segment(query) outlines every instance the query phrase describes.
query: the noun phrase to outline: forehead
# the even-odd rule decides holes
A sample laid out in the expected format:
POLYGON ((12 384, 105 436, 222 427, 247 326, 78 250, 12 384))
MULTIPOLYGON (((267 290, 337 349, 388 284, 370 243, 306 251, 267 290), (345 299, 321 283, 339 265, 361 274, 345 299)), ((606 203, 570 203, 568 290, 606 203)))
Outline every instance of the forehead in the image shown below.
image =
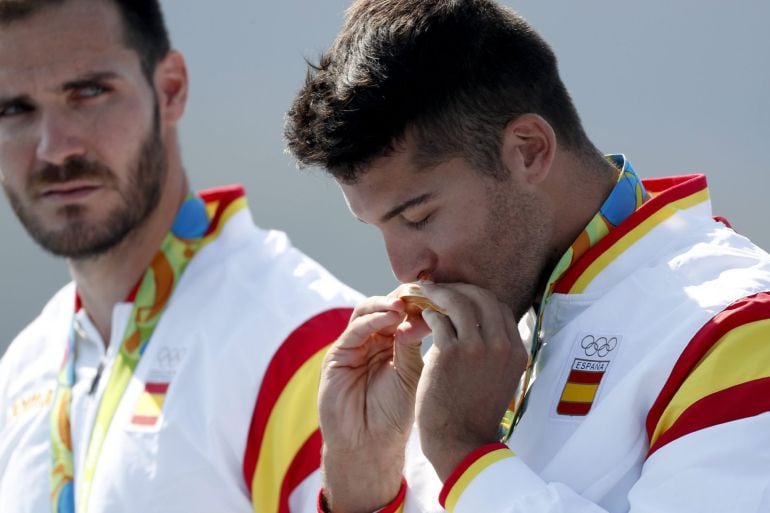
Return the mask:
POLYGON ((27 17, 0 25, 0 88, 7 86, 54 82, 67 79, 74 75, 109 65, 131 60, 132 55, 138 60, 134 52, 126 47, 123 41, 123 29, 119 13, 113 3, 100 0, 68 0, 62 3, 43 7, 27 17))
POLYGON ((355 182, 351 183, 340 182, 340 186, 350 209, 353 214, 363 220, 370 222, 384 213, 390 208, 420 188, 428 173, 417 168, 413 163, 412 154, 409 147, 400 147, 385 156, 380 157, 373 160, 355 182))
POLYGON ((467 206, 483 199, 486 188, 494 179, 482 175, 463 158, 455 157, 428 167, 423 167, 415 163, 412 150, 408 149, 393 152, 372 162, 358 180, 351 184, 340 183, 344 196, 353 215, 370 224, 386 221, 393 212, 401 212, 408 208, 420 208, 417 206, 439 202, 467 206))

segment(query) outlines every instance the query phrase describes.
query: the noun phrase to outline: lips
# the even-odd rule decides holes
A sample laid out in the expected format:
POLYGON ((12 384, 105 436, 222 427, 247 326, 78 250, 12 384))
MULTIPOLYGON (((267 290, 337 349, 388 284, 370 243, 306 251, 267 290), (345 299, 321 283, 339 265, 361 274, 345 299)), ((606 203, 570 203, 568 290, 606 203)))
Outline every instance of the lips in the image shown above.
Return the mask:
POLYGON ((101 187, 95 183, 83 181, 73 181, 53 184, 42 187, 39 197, 44 198, 67 200, 75 200, 83 198, 89 195, 101 187))
POLYGON ((98 186, 94 183, 89 181, 77 180, 69 181, 49 185, 43 188, 41 195, 61 193, 67 193, 86 188, 95 188, 98 186))

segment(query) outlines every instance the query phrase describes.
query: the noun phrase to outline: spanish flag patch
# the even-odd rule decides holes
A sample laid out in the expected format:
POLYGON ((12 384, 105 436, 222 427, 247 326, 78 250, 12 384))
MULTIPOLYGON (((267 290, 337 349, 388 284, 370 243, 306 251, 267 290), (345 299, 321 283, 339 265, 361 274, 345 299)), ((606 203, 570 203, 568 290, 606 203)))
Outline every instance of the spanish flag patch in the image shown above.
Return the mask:
POLYGON ((583 416, 587 415, 591 408, 601 382, 610 362, 593 360, 575 359, 573 363, 557 407, 558 415, 583 416))
POLYGON ((147 428, 154 428, 157 424, 160 418, 165 397, 169 386, 168 382, 163 383, 159 382, 147 382, 143 391, 139 397, 131 419, 131 424, 136 427, 147 428))

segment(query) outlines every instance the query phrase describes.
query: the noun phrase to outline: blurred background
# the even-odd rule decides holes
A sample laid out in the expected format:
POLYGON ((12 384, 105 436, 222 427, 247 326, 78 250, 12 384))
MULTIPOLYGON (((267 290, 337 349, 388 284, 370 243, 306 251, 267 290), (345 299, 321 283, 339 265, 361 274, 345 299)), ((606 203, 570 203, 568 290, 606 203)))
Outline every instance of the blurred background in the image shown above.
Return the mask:
MULTIPOLYGON (((560 61, 562 76, 580 112, 590 137, 603 152, 625 152, 640 175, 649 177, 698 172, 708 174, 715 213, 727 217, 737 230, 770 249, 767 207, 770 182, 765 156, 770 140, 770 3, 766 0, 650 0, 642 2, 551 0, 508 1, 551 43, 560 61)), ((293 242, 343 280, 367 294, 387 293, 395 286, 378 232, 356 221, 348 212, 337 186, 319 170, 298 171, 291 158, 283 153, 282 128, 284 114, 305 76, 305 59, 315 61, 339 30, 349 0, 228 0, 224 3, 199 0, 162 0, 174 45, 186 55, 191 78, 191 95, 180 133, 186 167, 196 189, 231 183, 244 183, 257 224, 287 231, 293 242)), ((34 318, 50 296, 69 279, 65 262, 48 256, 28 239, 11 211, 4 195, 0 195, 0 354, 24 325, 34 318)))

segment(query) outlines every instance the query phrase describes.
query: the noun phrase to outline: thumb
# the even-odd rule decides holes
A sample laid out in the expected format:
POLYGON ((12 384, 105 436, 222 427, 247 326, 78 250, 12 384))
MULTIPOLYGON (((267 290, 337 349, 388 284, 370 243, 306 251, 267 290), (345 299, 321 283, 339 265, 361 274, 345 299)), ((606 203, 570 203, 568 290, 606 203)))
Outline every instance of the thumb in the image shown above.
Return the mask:
POLYGON ((400 326, 395 335, 393 364, 396 371, 414 391, 416 389, 423 366, 423 361, 421 352, 422 338, 416 338, 407 330, 403 331, 400 326))

